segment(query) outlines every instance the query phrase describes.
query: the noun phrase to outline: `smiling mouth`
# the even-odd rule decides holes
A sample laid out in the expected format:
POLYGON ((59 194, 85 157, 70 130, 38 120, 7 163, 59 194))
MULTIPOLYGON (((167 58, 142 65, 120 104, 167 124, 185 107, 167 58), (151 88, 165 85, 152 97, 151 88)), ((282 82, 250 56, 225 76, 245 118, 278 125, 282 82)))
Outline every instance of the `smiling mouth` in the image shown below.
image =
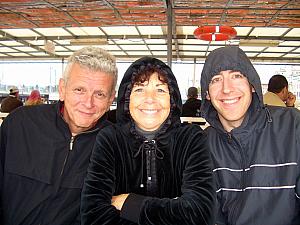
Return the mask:
POLYGON ((227 99, 221 100, 222 103, 227 104, 233 104, 237 102, 239 102, 237 101, 241 98, 236 98, 232 99, 227 99))
POLYGON ((158 112, 158 110, 156 109, 142 109, 141 111, 146 114, 154 114, 158 112))

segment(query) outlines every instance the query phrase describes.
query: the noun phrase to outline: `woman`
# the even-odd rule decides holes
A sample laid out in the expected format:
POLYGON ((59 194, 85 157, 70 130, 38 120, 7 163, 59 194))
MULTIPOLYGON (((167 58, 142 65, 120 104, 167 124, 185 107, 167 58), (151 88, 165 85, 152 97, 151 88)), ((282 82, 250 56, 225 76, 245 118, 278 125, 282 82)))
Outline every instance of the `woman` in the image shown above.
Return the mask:
POLYGON ((175 78, 169 67, 156 58, 144 57, 133 63, 125 73, 118 92, 117 109, 117 124, 99 131, 83 189, 81 210, 82 218, 82 224, 144 224, 176 224, 180 225, 207 224, 213 224, 214 191, 212 177, 211 161, 207 147, 206 137, 200 127, 195 125, 181 125, 180 116, 182 104, 179 89, 175 78))
POLYGON ((43 103, 43 101, 40 95, 40 92, 37 90, 33 90, 27 99, 25 103, 25 106, 34 105, 44 104, 43 103))

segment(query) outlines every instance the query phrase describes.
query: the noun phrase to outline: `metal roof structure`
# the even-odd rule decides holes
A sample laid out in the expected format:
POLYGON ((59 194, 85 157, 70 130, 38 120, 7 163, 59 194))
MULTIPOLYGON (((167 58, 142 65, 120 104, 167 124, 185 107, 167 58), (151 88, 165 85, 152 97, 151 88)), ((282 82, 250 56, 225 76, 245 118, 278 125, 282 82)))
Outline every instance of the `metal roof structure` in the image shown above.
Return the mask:
POLYGON ((150 55, 168 61, 196 61, 205 59, 208 53, 214 49, 227 45, 233 45, 240 46, 253 61, 268 61, 300 63, 300 0, 194 0, 102 0, 98 1, 92 0, 73 0, 69 1, 57 0, 1 0, 0 5, 0 60, 25 59, 51 59, 68 57, 74 51, 86 45, 95 45, 106 49, 116 56, 118 60, 133 60, 146 55, 150 55), (230 26, 236 28, 237 36, 233 39, 226 41, 205 41, 194 38, 193 32, 199 26, 230 26))

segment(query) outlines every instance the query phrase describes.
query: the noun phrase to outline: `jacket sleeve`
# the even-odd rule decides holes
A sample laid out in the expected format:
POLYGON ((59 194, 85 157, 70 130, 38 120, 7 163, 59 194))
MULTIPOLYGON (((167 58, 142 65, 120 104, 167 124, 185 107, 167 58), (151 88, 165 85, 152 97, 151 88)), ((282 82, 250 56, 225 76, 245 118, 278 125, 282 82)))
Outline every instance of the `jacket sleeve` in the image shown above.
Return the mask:
MULTIPOLYGON (((136 223, 146 225, 150 224, 179 225, 214 224, 214 215, 215 209, 214 205, 215 201, 215 192, 212 175, 212 168, 210 156, 208 149, 206 135, 199 131, 194 134, 190 134, 187 138, 187 146, 182 146, 179 150, 185 152, 179 155, 183 157, 179 164, 182 164, 182 176, 181 195, 174 198, 160 198, 150 197, 132 194, 127 198, 121 210, 121 216, 136 223)), ((181 165, 176 165, 176 167, 181 167, 181 165)))
POLYGON ((0 127, 0 223, 1 225, 3 220, 2 203, 2 191, 4 180, 3 180, 5 160, 6 142, 5 133, 5 129, 6 125, 5 122, 3 122, 0 127))
POLYGON ((115 207, 111 205, 111 200, 114 192, 115 182, 115 163, 114 152, 112 146, 113 142, 101 135, 103 130, 98 133, 93 151, 91 156, 89 165, 82 192, 81 201, 81 221, 82 225, 107 225, 105 224, 114 225, 133 225, 133 223, 124 219, 120 218, 120 213, 115 207))

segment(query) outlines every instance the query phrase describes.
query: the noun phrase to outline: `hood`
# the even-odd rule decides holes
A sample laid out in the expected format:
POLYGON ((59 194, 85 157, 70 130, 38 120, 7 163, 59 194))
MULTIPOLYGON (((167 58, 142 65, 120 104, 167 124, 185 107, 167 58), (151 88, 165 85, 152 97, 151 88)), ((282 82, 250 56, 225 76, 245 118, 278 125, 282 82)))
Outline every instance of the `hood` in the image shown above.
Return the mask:
POLYGON ((124 124, 132 120, 129 111, 129 97, 132 89, 133 83, 133 77, 140 69, 145 67, 148 65, 153 65, 158 68, 165 72, 167 76, 167 80, 170 94, 171 108, 169 116, 167 119, 170 122, 167 124, 172 124, 177 121, 181 122, 180 121, 180 117, 182 108, 182 104, 181 97, 178 85, 175 77, 173 73, 169 67, 163 62, 155 58, 149 57, 144 57, 131 64, 131 66, 127 69, 121 82, 119 87, 117 101, 117 111, 116 115, 118 123, 124 124))
POLYGON ((208 89, 209 84, 213 76, 217 74, 222 71, 229 70, 240 71, 243 75, 247 77, 249 82, 253 87, 255 91, 253 94, 252 102, 250 106, 253 110, 250 111, 256 111, 255 108, 263 108, 263 98, 261 86, 261 82, 258 74, 250 61, 244 52, 240 48, 231 46, 216 49, 209 54, 206 60, 202 71, 201 78, 201 93, 202 101, 201 112, 203 117, 212 125, 216 122, 217 118, 217 113, 210 101, 206 99, 206 96, 208 89))

